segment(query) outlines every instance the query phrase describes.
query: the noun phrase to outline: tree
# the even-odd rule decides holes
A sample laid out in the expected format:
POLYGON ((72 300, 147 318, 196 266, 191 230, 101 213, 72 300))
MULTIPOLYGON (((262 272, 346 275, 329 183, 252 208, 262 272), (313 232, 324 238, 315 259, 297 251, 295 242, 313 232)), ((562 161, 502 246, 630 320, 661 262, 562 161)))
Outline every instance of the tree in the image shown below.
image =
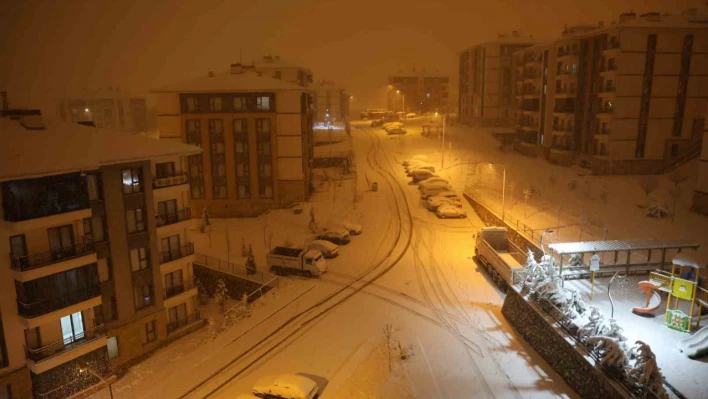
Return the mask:
POLYGON ((528 208, 528 201, 532 196, 533 195, 533 191, 531 187, 527 188, 524 188, 522 192, 524 198, 526 210, 525 215, 527 218, 528 208))
POLYGON ((207 302, 208 294, 201 280, 201 279, 195 277, 195 284, 197 288, 198 292, 198 299, 200 304, 203 305, 207 302))
POLYGON ((658 182, 655 176, 651 175, 644 175, 639 180, 639 184, 641 188, 645 195, 644 200, 644 206, 648 206, 649 196, 656 190, 658 186, 658 182))
POLYGON ((214 294, 214 298, 217 304, 219 304, 222 314, 225 310, 225 302, 229 299, 228 290, 225 283, 223 279, 217 280, 216 288, 214 294))
POLYGON ((393 328, 391 324, 386 324, 383 330, 384 340, 385 338, 387 348, 388 358, 389 369, 390 373, 392 371, 391 358, 391 354, 392 336, 393 328))
POLYGON ((207 208, 205 207, 202 212, 202 216, 200 224, 200 232, 203 233, 206 231, 207 226, 211 225, 209 217, 207 208))
MULTIPOLYGON (((241 253, 242 256, 245 257, 249 254, 248 249, 246 245, 245 238, 242 238, 241 253)), ((250 248, 250 243, 249 246, 250 248)))
POLYGON ((255 274, 256 272, 256 265, 253 253, 252 247, 253 246, 249 245, 248 250, 248 257, 246 263, 247 274, 255 274))
POLYGON ((311 207, 310 210, 310 214, 309 229, 310 229, 312 233, 316 233, 317 228, 317 224, 315 215, 315 211, 314 207, 311 207))

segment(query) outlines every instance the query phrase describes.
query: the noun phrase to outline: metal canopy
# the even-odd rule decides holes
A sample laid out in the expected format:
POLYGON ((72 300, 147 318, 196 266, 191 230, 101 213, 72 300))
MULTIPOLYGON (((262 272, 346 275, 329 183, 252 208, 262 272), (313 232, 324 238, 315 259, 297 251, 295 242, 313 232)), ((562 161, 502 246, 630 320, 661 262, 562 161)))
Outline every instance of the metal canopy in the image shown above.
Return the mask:
POLYGON ((549 248, 560 255, 568 254, 625 251, 650 250, 675 249, 691 248, 696 249, 701 245, 697 243, 678 240, 611 240, 607 241, 592 241, 576 242, 554 243, 548 245, 549 248))

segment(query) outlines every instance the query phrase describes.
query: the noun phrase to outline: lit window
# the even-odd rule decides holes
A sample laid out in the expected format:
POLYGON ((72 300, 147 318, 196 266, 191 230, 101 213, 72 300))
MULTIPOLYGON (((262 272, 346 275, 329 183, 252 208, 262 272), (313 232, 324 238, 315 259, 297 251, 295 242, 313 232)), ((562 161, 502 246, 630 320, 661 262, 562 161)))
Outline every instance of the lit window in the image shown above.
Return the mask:
POLYGON ((130 210, 126 210, 126 217, 127 233, 130 234, 137 232, 145 231, 144 212, 142 209, 132 209, 130 210))
POLYGON ((122 169, 122 177, 124 194, 138 193, 142 191, 142 183, 141 185, 142 177, 141 168, 131 168, 127 169, 122 169))
POLYGON ((236 95, 233 102, 235 111, 241 111, 246 110, 247 106, 247 102, 245 97, 237 96, 236 95))
POLYGON ((223 98, 214 96, 209 98, 209 103, 210 111, 213 112, 218 112, 222 111, 222 99, 223 98))
POLYGON ((134 272, 147 269, 149 267, 148 252, 146 247, 139 247, 141 248, 131 249, 130 252, 131 266, 131 270, 134 272))
POLYGON ((270 97, 268 96, 260 96, 256 98, 256 109, 259 111, 269 111, 270 109, 270 97))

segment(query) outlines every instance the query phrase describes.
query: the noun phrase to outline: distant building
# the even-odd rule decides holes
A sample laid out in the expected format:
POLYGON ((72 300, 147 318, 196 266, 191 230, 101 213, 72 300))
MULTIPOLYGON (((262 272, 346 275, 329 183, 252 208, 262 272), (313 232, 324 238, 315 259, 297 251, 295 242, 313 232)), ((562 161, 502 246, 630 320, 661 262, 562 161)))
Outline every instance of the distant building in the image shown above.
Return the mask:
POLYGON ((313 88, 315 95, 315 107, 317 111, 316 118, 316 122, 341 122, 349 119, 349 107, 350 99, 349 95, 344 89, 337 86, 332 82, 326 81, 315 82, 313 88))
POLYGON ((198 291, 192 281, 192 261, 193 247, 188 238, 189 208, 183 195, 188 189, 186 179, 166 180, 162 177, 170 160, 178 164, 181 157, 200 153, 201 149, 176 142, 166 142, 139 135, 103 131, 73 123, 43 121, 39 111, 4 109, 0 118, 0 195, 2 199, 2 216, 0 247, 0 301, 0 398, 66 398, 100 382, 89 373, 78 373, 81 365, 104 377, 201 324, 195 300, 198 291))
MULTIPOLYGON (((693 210, 703 214, 708 215, 708 124, 704 120, 702 148, 699 164, 699 173, 694 192, 693 203, 693 210)), ((706 101, 706 111, 708 114, 708 101, 706 101)))
POLYGON ((449 90, 449 76, 435 72, 428 72, 424 70, 418 71, 415 69, 407 73, 401 72, 395 75, 389 77, 389 89, 387 94, 388 110, 395 111, 414 112, 418 113, 435 112, 445 113, 452 110, 448 110, 449 90))
POLYGON ((252 66, 244 66, 245 68, 254 70, 260 73, 264 76, 270 77, 287 82, 293 83, 303 87, 310 87, 313 83, 313 74, 309 69, 299 66, 291 64, 282 59, 278 56, 270 56, 264 56, 261 60, 254 62, 252 66))
POLYGON ((512 64, 512 53, 537 43, 532 36, 526 36, 515 31, 508 35, 500 34, 496 40, 478 44, 462 52, 459 57, 459 119, 462 123, 486 126, 510 126, 514 124, 513 111, 515 107, 516 84, 515 70, 512 64))
POLYGON ((705 51, 708 47, 708 18, 703 18, 693 11, 681 15, 672 16, 649 13, 638 16, 633 13, 622 14, 615 25, 590 27, 584 26, 567 29, 561 38, 551 43, 527 48, 515 54, 515 68, 517 72, 518 150, 527 155, 542 156, 555 163, 567 165, 578 163, 591 168, 595 174, 627 174, 660 173, 698 155, 706 110, 704 104, 708 94, 708 56, 705 51))
POLYGON ((77 95, 58 100, 59 116, 63 121, 76 123, 81 122, 92 122, 96 128, 117 131, 138 133, 147 131, 147 107, 145 97, 132 96, 115 88, 108 88, 108 90, 85 90, 77 95))
POLYGON ((314 112, 313 93, 302 86, 259 74, 235 63, 228 72, 196 78, 152 90, 157 96, 157 112, 159 137, 194 144, 205 149, 203 154, 189 157, 190 203, 196 216, 206 207, 210 215, 218 217, 253 216, 268 210, 307 200, 310 194, 314 112))

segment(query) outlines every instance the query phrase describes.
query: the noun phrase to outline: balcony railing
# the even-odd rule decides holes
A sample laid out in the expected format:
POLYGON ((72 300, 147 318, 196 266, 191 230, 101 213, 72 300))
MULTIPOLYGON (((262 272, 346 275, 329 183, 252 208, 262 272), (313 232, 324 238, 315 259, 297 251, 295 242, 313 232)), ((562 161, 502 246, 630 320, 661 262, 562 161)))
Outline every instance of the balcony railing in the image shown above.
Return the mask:
POLYGON ((26 356, 29 359, 37 363, 57 355, 93 341, 105 335, 105 326, 102 324, 95 327, 73 337, 64 339, 35 349, 29 348, 25 348, 26 356))
POLYGON ((72 245, 34 254, 22 256, 10 255, 11 259, 11 266, 14 270, 21 271, 25 271, 40 267, 49 265, 89 254, 94 253, 96 249, 96 245, 89 240, 81 240, 81 242, 72 245))
POLYGON ((613 108, 611 107, 602 107, 597 110, 598 115, 599 114, 612 114, 613 112, 613 108))
POLYGON ((101 295, 101 287, 100 283, 88 285, 70 293, 39 299, 33 302, 28 303, 20 299, 17 300, 18 308, 18 313, 22 316, 28 318, 32 318, 58 310, 101 295))
POLYGON ((194 243, 189 243, 183 246, 168 251, 164 251, 160 253, 160 264, 162 264, 178 259, 194 254, 194 243))
POLYGON ((158 178, 157 177, 153 178, 153 188, 155 189, 173 186, 177 185, 186 184, 188 180, 187 174, 174 175, 174 176, 158 178))
POLYGON ((160 214, 156 215, 156 226, 160 227, 172 224, 191 219, 191 208, 185 208, 178 211, 170 213, 160 214))
POLYGON ((194 279, 190 279, 184 281, 180 283, 164 289, 164 299, 172 297, 181 293, 189 290, 195 287, 195 283, 194 279))
POLYGON ((184 326, 197 322, 200 318, 200 314, 198 310, 195 310, 195 312, 185 318, 170 322, 167 325, 167 333, 169 334, 175 331, 184 326))

